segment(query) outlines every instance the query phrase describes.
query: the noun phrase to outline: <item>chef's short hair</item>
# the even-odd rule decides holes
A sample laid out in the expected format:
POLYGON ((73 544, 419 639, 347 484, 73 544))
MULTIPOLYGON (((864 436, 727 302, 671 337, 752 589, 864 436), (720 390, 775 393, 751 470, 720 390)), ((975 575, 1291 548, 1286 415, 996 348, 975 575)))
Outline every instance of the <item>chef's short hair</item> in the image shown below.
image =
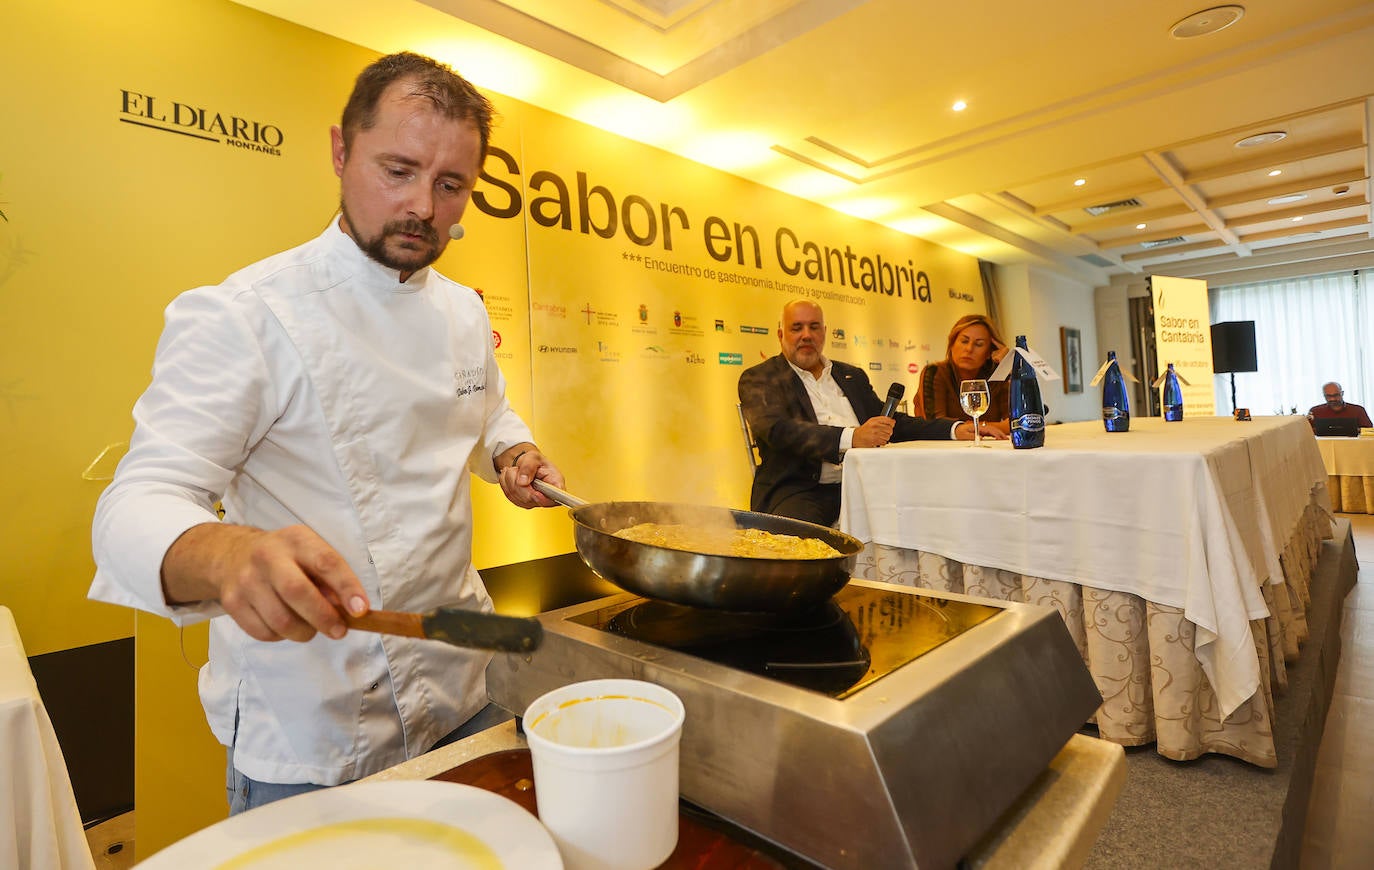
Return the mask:
POLYGON ((471 84, 446 65, 424 56, 409 52, 402 52, 382 57, 365 68, 357 77, 353 91, 344 109, 341 125, 345 147, 349 146, 355 133, 372 127, 376 122, 378 106, 382 93, 392 84, 401 80, 407 83, 408 95, 430 100, 436 111, 448 119, 472 122, 480 134, 482 161, 486 157, 494 111, 491 102, 471 84))

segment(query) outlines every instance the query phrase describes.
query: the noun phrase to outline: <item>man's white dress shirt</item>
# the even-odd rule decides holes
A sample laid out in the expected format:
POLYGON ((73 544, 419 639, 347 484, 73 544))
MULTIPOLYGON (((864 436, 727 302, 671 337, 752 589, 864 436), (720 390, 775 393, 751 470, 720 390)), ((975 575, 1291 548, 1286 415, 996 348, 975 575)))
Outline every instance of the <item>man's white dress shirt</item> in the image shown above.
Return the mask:
MULTIPOLYGON (((824 359, 823 370, 819 378, 789 361, 788 362, 802 382, 812 405, 818 424, 843 427, 839 449, 842 456, 851 447, 855 428, 861 425, 848 398, 834 379, 832 373, 833 365, 829 359, 824 359)), ((842 467, 836 463, 822 462, 819 483, 839 483, 842 479, 842 467)))

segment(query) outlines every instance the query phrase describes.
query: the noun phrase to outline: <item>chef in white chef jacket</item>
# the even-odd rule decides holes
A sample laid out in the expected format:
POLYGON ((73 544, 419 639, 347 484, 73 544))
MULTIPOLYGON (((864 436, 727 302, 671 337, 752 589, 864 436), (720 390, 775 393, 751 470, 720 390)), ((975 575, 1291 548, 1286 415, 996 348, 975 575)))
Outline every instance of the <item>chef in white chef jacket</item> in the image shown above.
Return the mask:
POLYGON ((338 608, 421 611, 445 604, 490 612, 492 604, 471 562, 472 522, 468 470, 501 486, 508 499, 524 508, 554 504, 529 486, 536 476, 562 487, 563 476, 538 450, 527 427, 508 405, 484 307, 477 294, 430 269, 462 218, 488 146, 492 107, 468 82, 430 59, 405 53, 382 58, 361 73, 339 126, 330 130, 334 167, 341 180, 341 213, 318 238, 245 268, 221 284, 185 292, 168 307, 149 388, 137 402, 131 447, 97 507, 92 536, 97 567, 90 597, 162 614, 180 625, 211 618, 209 663, 200 670, 200 693, 210 727, 228 750, 227 785, 232 812, 307 790, 352 781, 418 755, 484 717, 487 654, 431 641, 347 631, 338 608))

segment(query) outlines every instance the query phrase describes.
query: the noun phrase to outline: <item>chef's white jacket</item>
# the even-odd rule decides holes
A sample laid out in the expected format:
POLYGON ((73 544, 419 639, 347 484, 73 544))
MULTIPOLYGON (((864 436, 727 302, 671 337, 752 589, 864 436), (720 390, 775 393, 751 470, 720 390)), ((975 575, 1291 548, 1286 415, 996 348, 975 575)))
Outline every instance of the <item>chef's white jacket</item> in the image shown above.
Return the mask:
POLYGON ((468 469, 494 483, 493 456, 515 443, 532 440, 528 428, 508 406, 486 312, 477 293, 425 268, 400 284, 398 273, 367 258, 334 222, 319 238, 241 270, 220 285, 185 292, 169 305, 149 387, 134 407, 135 433, 113 481, 99 500, 92 534, 97 571, 89 596, 162 615, 182 625, 211 617, 209 662, 200 670, 199 689, 210 727, 221 743, 235 745, 235 766, 261 781, 336 784, 376 772, 425 751, 486 704, 484 669, 491 655, 434 642, 352 631, 338 641, 320 635, 307 643, 254 641, 214 604, 169 607, 163 599, 159 569, 168 546, 193 525, 217 521, 211 505, 222 498, 226 521, 271 529, 301 523, 311 527, 343 555, 364 584, 373 608, 416 611, 449 604, 490 611, 491 602, 471 562, 472 523, 468 469))

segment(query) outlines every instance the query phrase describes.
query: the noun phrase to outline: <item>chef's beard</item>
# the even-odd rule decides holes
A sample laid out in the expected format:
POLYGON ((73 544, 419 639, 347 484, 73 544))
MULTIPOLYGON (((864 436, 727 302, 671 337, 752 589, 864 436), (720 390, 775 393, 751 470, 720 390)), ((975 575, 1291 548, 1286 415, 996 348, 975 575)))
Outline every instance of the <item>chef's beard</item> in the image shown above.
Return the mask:
POLYGON ((386 222, 378 234, 368 239, 359 238, 357 226, 350 219, 346 208, 342 208, 344 220, 352 231, 355 242, 366 255, 384 267, 404 273, 412 273, 428 266, 437 260, 442 251, 438 234, 430 224, 415 219, 407 220, 394 220, 386 222), (426 246, 420 250, 404 249, 394 252, 387 249, 387 239, 403 233, 421 236, 426 246))

